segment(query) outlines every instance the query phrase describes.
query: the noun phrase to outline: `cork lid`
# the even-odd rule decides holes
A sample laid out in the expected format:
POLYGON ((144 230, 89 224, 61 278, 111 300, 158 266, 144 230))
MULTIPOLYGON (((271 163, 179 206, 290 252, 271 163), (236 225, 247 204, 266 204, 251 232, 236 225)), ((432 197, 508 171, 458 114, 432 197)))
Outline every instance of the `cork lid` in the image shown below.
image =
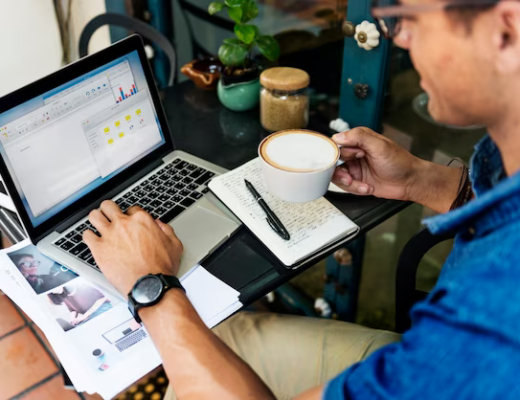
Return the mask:
POLYGON ((275 67, 263 71, 260 76, 260 82, 263 87, 276 90, 298 90, 306 87, 309 85, 310 79, 309 75, 304 71, 300 69, 288 67, 275 67))

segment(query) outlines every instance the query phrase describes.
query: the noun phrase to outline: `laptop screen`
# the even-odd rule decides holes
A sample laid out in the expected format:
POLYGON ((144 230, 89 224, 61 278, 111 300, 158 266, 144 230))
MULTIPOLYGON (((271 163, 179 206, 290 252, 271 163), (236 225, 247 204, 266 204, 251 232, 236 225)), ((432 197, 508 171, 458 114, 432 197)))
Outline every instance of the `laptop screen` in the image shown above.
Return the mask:
POLYGON ((125 55, 0 114, 0 151, 33 226, 38 226, 97 187, 106 182, 165 143, 164 135, 155 110, 138 52, 133 51, 125 55))

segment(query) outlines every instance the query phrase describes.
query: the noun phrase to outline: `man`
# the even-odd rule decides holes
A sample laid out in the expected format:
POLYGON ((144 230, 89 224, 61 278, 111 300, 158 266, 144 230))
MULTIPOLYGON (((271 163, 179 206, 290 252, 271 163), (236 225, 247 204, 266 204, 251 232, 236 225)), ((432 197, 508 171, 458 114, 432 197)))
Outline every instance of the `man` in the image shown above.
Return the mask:
POLYGON ((40 260, 35 260, 33 255, 29 254, 18 254, 14 253, 9 255, 16 266, 38 295, 67 282, 77 277, 75 273, 55 263, 49 268, 49 272, 46 274, 40 273, 39 268, 41 263, 40 260))
MULTIPOLYGON (((460 191, 460 170, 447 168, 417 159, 387 139, 367 129, 357 129, 334 136, 334 140, 344 147, 341 152, 347 166, 337 170, 333 181, 351 191, 393 199, 412 200, 445 214, 430 220, 429 226, 434 233, 452 230, 458 234, 452 253, 446 263, 436 286, 425 301, 417 305, 412 313, 413 327, 400 339, 390 334, 339 322, 290 317, 239 315, 216 329, 223 341, 206 328, 181 290, 172 288, 156 306, 144 308, 138 312, 162 356, 172 387, 179 398, 210 399, 293 397, 304 399, 380 398, 385 399, 520 399, 520 379, 516 376, 520 362, 520 255, 517 249, 520 232, 520 96, 520 2, 504 1, 486 5, 428 0, 402 0, 402 4, 374 10, 389 17, 384 26, 399 46, 408 49, 421 78, 421 85, 430 96, 429 111, 438 121, 458 125, 484 124, 490 135, 480 143, 472 160, 473 199, 455 211, 447 213, 452 204, 458 205, 471 197, 460 191), (401 29, 396 32, 395 18, 402 18, 401 29)), ((124 216, 113 202, 104 202, 99 210, 91 212, 90 220, 102 234, 101 239, 87 231, 84 236, 104 274, 122 293, 127 294, 138 278, 149 273, 176 274, 182 247, 171 227, 155 221, 142 211, 134 209, 124 216)))
POLYGON ((70 313, 68 321, 58 317, 58 321, 64 330, 66 331, 82 323, 92 319, 102 314, 112 308, 111 300, 98 290, 98 289, 86 284, 74 282, 69 285, 58 287, 46 295, 53 306, 60 306, 64 305, 70 313))

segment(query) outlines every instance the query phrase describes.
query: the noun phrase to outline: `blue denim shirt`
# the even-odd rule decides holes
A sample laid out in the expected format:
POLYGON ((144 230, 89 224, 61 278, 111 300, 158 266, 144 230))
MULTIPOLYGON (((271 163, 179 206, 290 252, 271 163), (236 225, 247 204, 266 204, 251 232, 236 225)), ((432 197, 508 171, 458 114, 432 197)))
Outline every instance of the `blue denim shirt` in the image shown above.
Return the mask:
POLYGON ((411 309, 412 328, 403 335, 401 342, 381 348, 364 361, 354 365, 329 382, 324 393, 324 399, 472 399, 520 399, 520 172, 506 179, 498 147, 486 136, 477 146, 471 161, 471 178, 476 198, 457 210, 425 221, 432 233, 457 232, 453 249, 442 270, 437 283, 426 299, 411 309))

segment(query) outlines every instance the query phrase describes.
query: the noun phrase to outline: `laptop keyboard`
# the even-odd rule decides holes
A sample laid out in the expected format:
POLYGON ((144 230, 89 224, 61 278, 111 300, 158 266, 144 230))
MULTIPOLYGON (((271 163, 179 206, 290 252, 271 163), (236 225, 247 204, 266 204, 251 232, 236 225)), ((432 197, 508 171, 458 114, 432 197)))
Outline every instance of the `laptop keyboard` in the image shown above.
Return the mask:
MULTIPOLYGON (((150 214, 154 219, 158 219, 165 223, 168 223, 203 197, 209 190, 207 186, 216 173, 204 169, 179 158, 177 158, 159 170, 135 187, 114 200, 124 212, 133 206, 138 206, 150 214)), ((66 233, 53 244, 93 267, 98 267, 87 246, 82 239, 83 232, 88 229, 99 236, 101 235, 87 219, 66 233)))
POLYGON ((140 329, 132 333, 126 337, 116 342, 116 345, 117 349, 121 352, 127 349, 137 343, 146 338, 147 336, 146 332, 142 329, 140 327, 140 329))

